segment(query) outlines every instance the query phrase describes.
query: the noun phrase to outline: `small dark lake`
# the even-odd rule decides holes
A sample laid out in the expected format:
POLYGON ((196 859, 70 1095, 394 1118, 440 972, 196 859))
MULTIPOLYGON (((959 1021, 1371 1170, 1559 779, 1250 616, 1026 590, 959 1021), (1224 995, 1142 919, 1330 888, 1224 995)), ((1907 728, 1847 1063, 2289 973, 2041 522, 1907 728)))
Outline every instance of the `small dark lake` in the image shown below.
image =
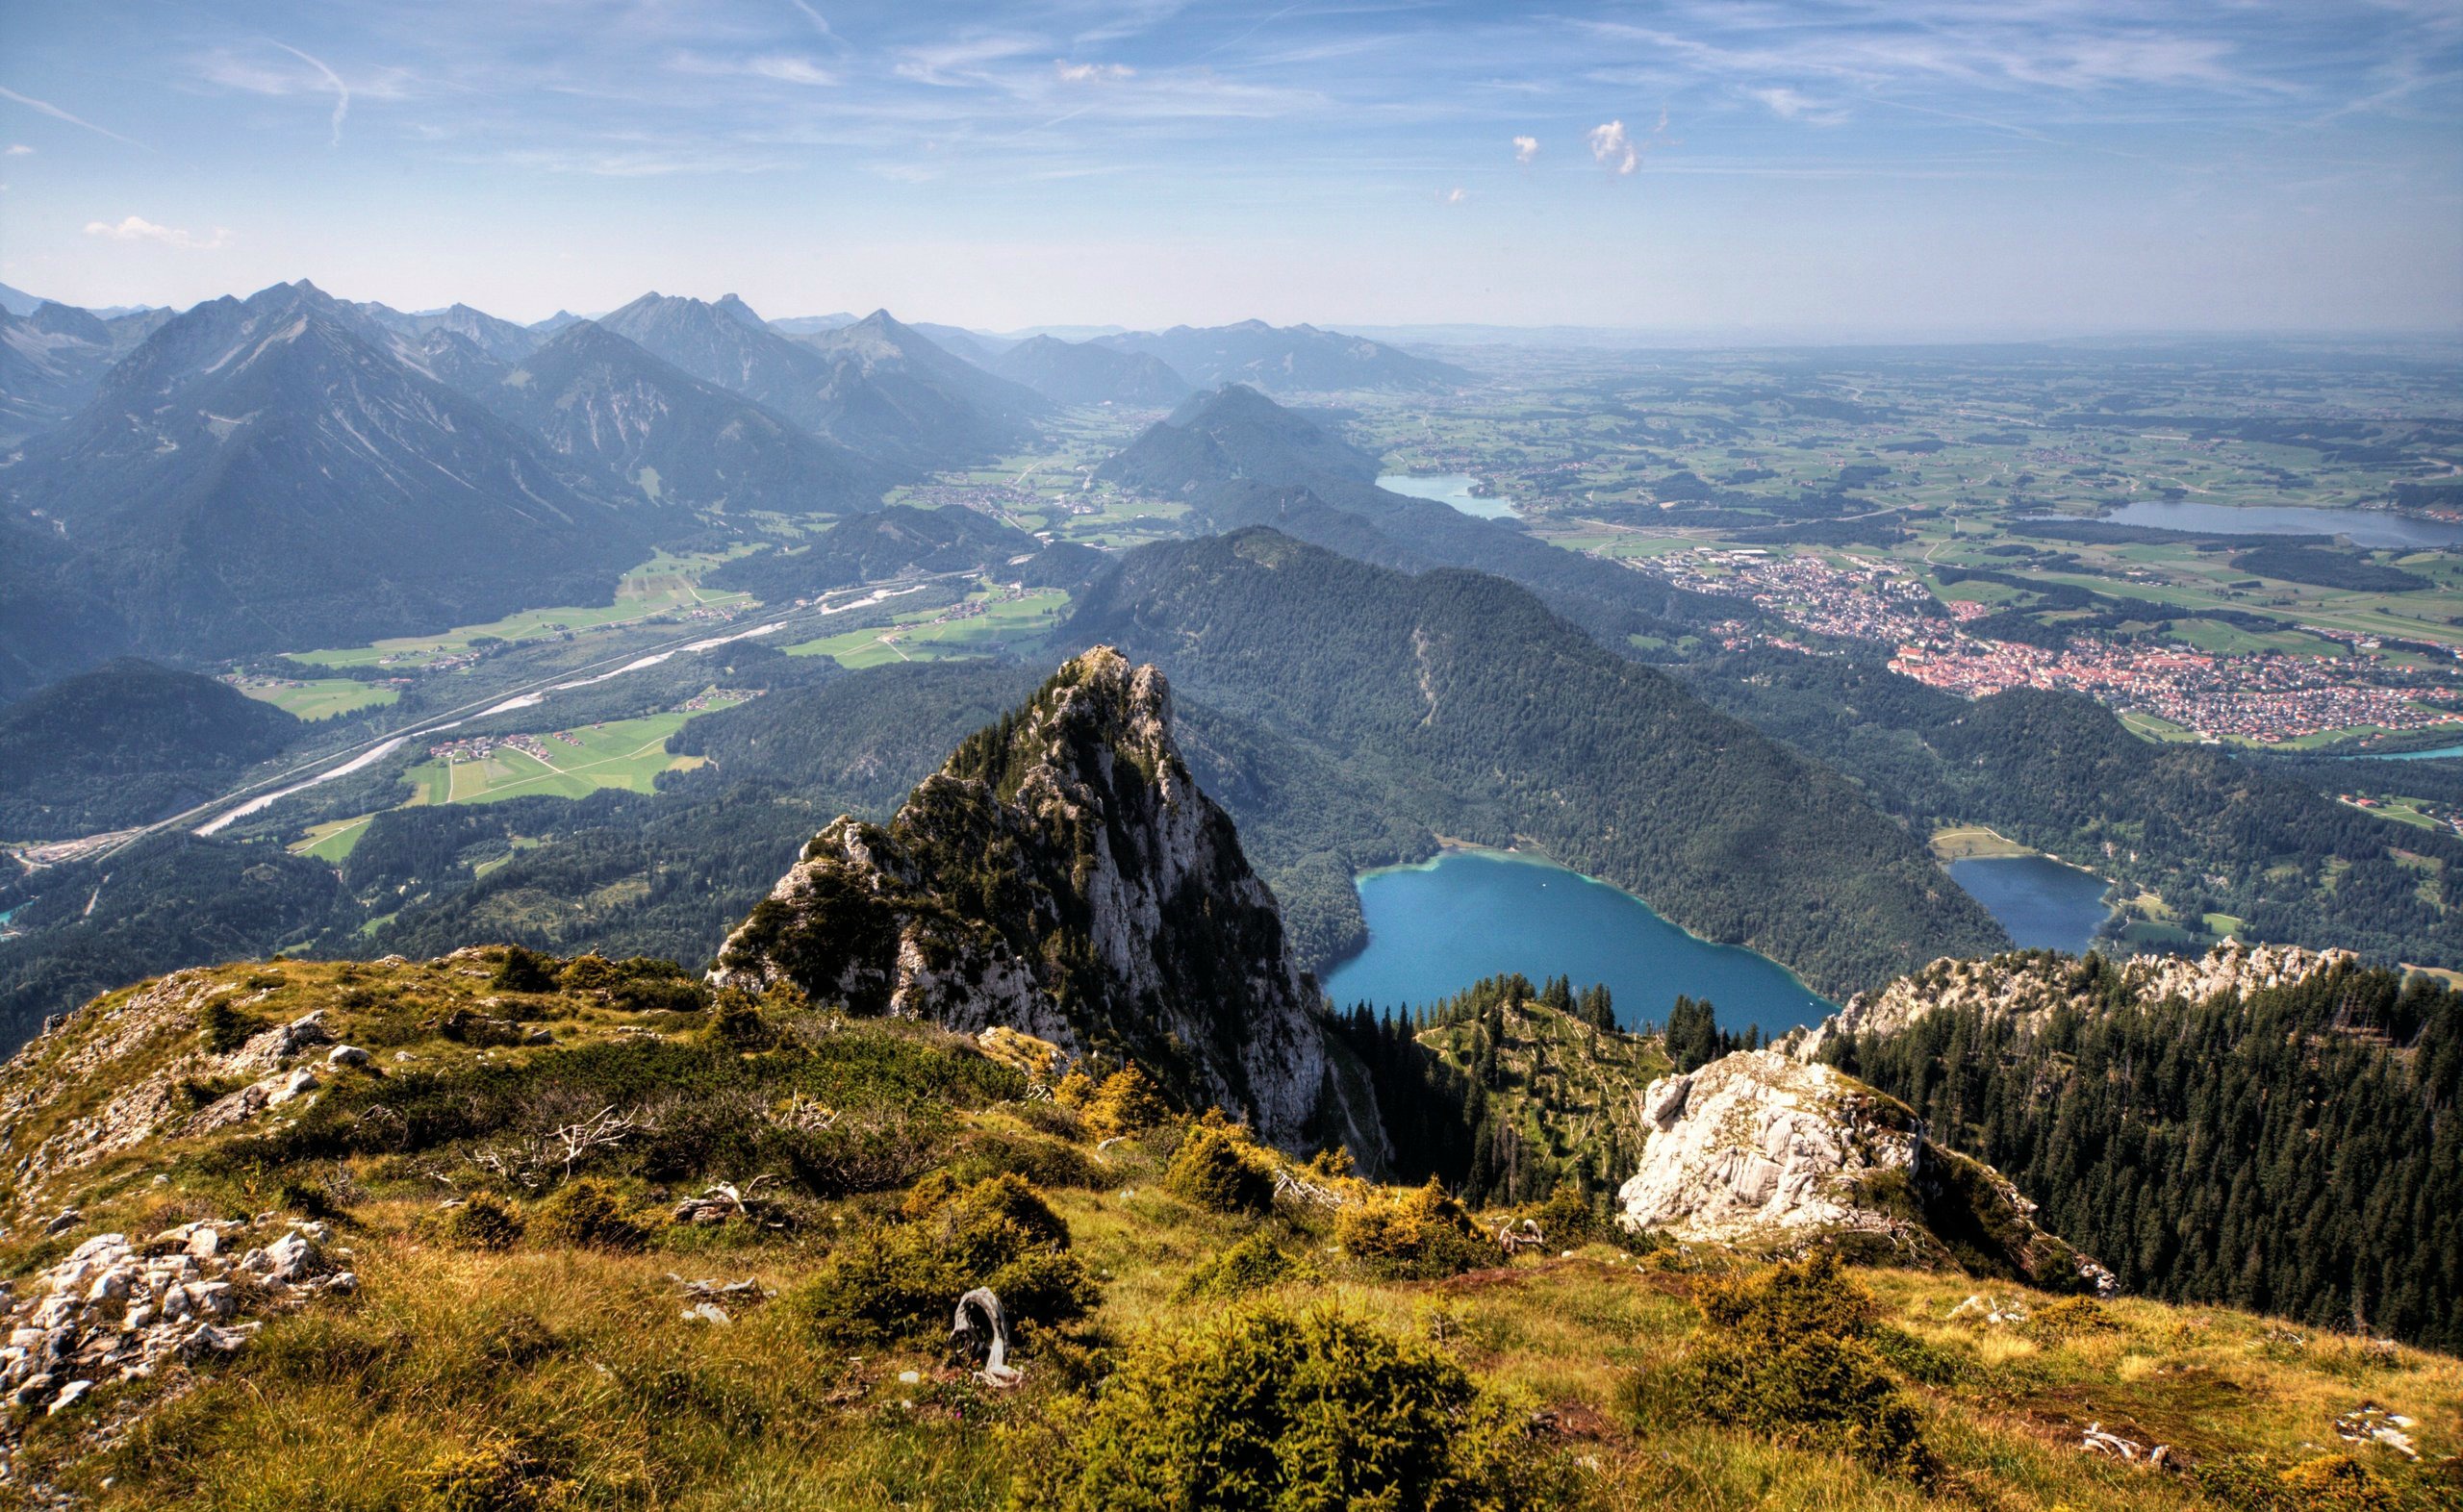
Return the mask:
POLYGON ((1949 863, 1949 875, 1993 915, 2021 948, 2048 948, 2074 954, 2084 954, 2110 910, 2103 900, 2108 884, 2100 877, 2044 856, 1966 858, 1949 863))
POLYGON ((2100 517, 2112 522, 2185 531, 2240 534, 2343 535, 2359 546, 2377 548, 2450 548, 2463 544, 2463 525, 2375 510, 2293 506, 2233 506, 2182 501, 2139 500, 2125 504, 2100 517))
POLYGON ((1458 850, 1424 865, 1368 872, 1357 882, 1371 940, 1366 949, 1330 971, 1323 985, 1341 1008, 1364 1000, 1381 1008, 1435 1003, 1485 977, 1518 970, 1536 981, 1568 973, 1578 988, 1599 981, 1610 986, 1622 1022, 1663 1021, 1679 993, 1713 1001, 1721 1026, 1734 1032, 1758 1023, 1765 1037, 1818 1021, 1836 1008, 1772 960, 1747 949, 1706 943, 1688 934, 1620 889, 1537 859, 1501 852, 1458 850))

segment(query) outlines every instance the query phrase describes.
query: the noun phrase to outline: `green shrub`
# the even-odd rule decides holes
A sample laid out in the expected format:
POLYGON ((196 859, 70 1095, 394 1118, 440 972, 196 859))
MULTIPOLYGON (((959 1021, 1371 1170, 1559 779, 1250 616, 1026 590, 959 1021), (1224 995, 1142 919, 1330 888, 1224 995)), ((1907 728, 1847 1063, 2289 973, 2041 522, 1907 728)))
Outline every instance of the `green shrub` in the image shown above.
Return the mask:
POLYGON ((645 1228, 628 1218, 614 1190, 598 1180, 584 1178, 566 1183, 540 1206, 529 1222, 532 1236, 545 1242, 571 1247, 627 1251, 640 1248, 647 1237, 645 1228))
POLYGON ((909 1220, 868 1236, 849 1236, 811 1278, 789 1294, 783 1303, 818 1336, 834 1344, 874 1345, 945 1332, 959 1297, 976 1286, 992 1286, 1013 1323, 1047 1326, 1075 1322, 1097 1304, 1101 1292, 1081 1263, 1066 1252, 1071 1240, 1065 1223, 1024 1180, 1007 1173, 963 1188, 944 1172, 934 1172, 909 1196, 909 1220))
POLYGON ((199 1017, 199 1036, 202 1046, 209 1053, 226 1054, 241 1047, 251 1036, 267 1026, 263 1020, 241 1012, 225 997, 216 997, 206 1005, 199 1017))
POLYGON ((492 979, 492 985, 498 990, 522 993, 546 993, 556 990, 561 964, 554 959, 518 945, 507 946, 505 954, 492 979))
POLYGON ((437 1228, 441 1239, 451 1247, 478 1250, 502 1250, 511 1248, 521 1237, 525 1225, 520 1215, 503 1201, 486 1193, 476 1193, 445 1214, 437 1228))
POLYGON ((492 1439, 472 1447, 443 1449, 415 1476, 416 1505, 424 1512, 533 1512, 566 1503, 571 1483, 555 1478, 522 1448, 502 1439, 492 1439))
POLYGON ((728 989, 719 993, 714 999, 711 1020, 702 1031, 704 1040, 712 1045, 743 1052, 769 1049, 776 1043, 776 1036, 760 1013, 757 1000, 749 994, 739 989, 728 989))
POLYGON ((1192 1127, 1170 1159, 1163 1181, 1168 1190, 1206 1211, 1227 1214, 1261 1214, 1271 1209, 1275 1185, 1269 1169, 1238 1130, 1219 1124, 1201 1123, 1192 1127))
POLYGON ((1100 1138, 1129 1135, 1158 1125, 1170 1117, 1170 1108, 1154 1083, 1132 1065, 1109 1075, 1087 1100, 1082 1111, 1087 1127, 1100 1138))
POLYGON ((1644 1372, 1620 1388, 1619 1404, 1638 1429, 1664 1428, 1678 1415, 1754 1429, 1785 1442, 1850 1455, 1877 1471, 1929 1485, 1939 1466, 1922 1438, 1919 1408, 1894 1383, 1868 1336, 1875 1308, 1869 1297, 1843 1276, 1834 1252, 1824 1249, 1800 1262, 1705 1283, 1696 1298, 1709 1325, 1689 1355, 1672 1367, 1644 1372))
POLYGON ((2069 1297, 2044 1305, 2033 1314, 2027 1324, 2027 1332, 2041 1344, 2055 1345, 2088 1335, 2120 1331, 2120 1325, 2105 1309, 2093 1299, 2085 1297, 2069 1297))
POLYGON ((1345 1251, 1383 1274, 1400 1278, 1436 1278, 1496 1263, 1496 1246, 1475 1228, 1462 1207, 1433 1177, 1425 1187, 1393 1196, 1373 1196, 1341 1208, 1335 1222, 1335 1238, 1345 1251))
POLYGON ((2396 1488, 2363 1462, 2344 1452, 2319 1455, 2287 1467, 2257 1453, 2221 1456, 2195 1466, 2189 1476, 2204 1498, 2240 1512, 2401 1512, 2406 1503, 2396 1488))
POLYGON ((1050 1451, 1026 1456, 1032 1467, 1012 1490, 1016 1505, 1071 1509, 1235 1507, 1274 1508, 1424 1508, 1441 1512, 1514 1508, 1554 1502, 1562 1492, 1559 1468, 1536 1451, 1510 1411, 1435 1347, 1387 1335, 1364 1321, 1324 1308, 1294 1312, 1269 1306, 1246 1310, 1182 1336, 1154 1339, 1131 1352, 1090 1401, 1066 1400, 1052 1417, 1058 1428, 1050 1451))
POLYGON ((1293 1256, 1266 1233, 1254 1233, 1229 1248, 1223 1250, 1193 1271, 1178 1290, 1183 1299, 1232 1299, 1290 1281, 1311 1281, 1320 1277, 1316 1267, 1306 1258, 1293 1256))
POLYGON ((1041 1188, 1101 1189, 1110 1184, 1110 1172, 1077 1146, 1060 1139, 989 1131, 972 1135, 949 1167, 959 1182, 970 1183, 1005 1172, 1013 1172, 1041 1188))

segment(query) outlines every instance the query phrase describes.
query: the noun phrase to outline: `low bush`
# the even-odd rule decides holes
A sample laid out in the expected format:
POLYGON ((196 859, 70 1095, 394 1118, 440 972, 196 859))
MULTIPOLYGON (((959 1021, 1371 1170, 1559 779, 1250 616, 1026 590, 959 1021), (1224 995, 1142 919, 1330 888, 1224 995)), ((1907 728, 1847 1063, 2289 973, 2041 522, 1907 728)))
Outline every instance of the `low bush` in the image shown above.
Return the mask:
POLYGON ((1255 1233, 1202 1264, 1181 1283, 1178 1294, 1184 1299, 1232 1299, 1290 1281, 1308 1282, 1320 1278, 1318 1269, 1304 1256, 1294 1256, 1266 1233, 1255 1233))
POLYGON ((548 993, 556 990, 563 964, 553 958, 517 945, 508 946, 492 979, 492 984, 496 990, 523 993, 548 993))
POLYGON ((1008 1172, 963 1188, 945 1172, 934 1172, 910 1193, 907 1222, 887 1226, 875 1235, 848 1238, 814 1275, 783 1300, 818 1336, 834 1344, 875 1345, 945 1331, 959 1297, 977 1286, 992 1287, 1013 1324, 1051 1326, 1077 1321, 1100 1300, 1100 1290, 1081 1263, 1068 1253, 1069 1234, 1064 1222, 1025 1181, 1008 1172))
POLYGON ((2052 1345, 2094 1334, 2120 1332, 2121 1325, 2095 1300, 2083 1297, 2069 1297, 2045 1304, 2033 1314, 2027 1324, 2027 1332, 2040 1343, 2052 1345))
POLYGON ((239 1048, 253 1035, 267 1026, 264 1020, 240 1012, 226 997, 216 997, 206 1005, 199 1016, 199 1041, 208 1053, 226 1054, 239 1048))
POLYGON ((1632 1425, 1647 1431, 1700 1419, 1759 1431, 1784 1442, 1852 1456, 1875 1471, 1929 1485, 1938 1475, 1938 1463, 1922 1438, 1920 1410, 1892 1379, 1868 1336, 1875 1308, 1869 1297, 1841 1274, 1836 1254, 1826 1248, 1800 1262, 1703 1283, 1696 1297, 1709 1327, 1686 1356, 1670 1366, 1642 1372, 1620 1387, 1619 1404, 1632 1425))
POLYGON ((2358 1459, 2341 1452, 2315 1456, 2287 1467, 2264 1456, 2251 1454, 2221 1456, 2193 1468, 2191 1477, 2204 1498, 2239 1512, 2408 1512, 2407 1502, 2394 1485, 2358 1459))
POLYGON ((1109 1172, 1081 1148, 1061 1139, 986 1131, 970 1137, 952 1161, 949 1169, 961 1183, 970 1183, 1010 1172, 1040 1188, 1100 1189, 1109 1184, 1109 1172))
POLYGON ((584 1178, 566 1183, 538 1207, 527 1225, 535 1240, 570 1247, 629 1251, 641 1247, 648 1235, 645 1227, 630 1219, 613 1188, 596 1179, 584 1178))
POLYGON ((446 1213, 437 1224, 438 1237, 450 1247, 477 1250, 502 1250, 511 1248, 523 1236, 524 1222, 517 1212, 497 1197, 479 1192, 446 1213))
POLYGON ((1164 1122, 1172 1112, 1156 1086, 1132 1065, 1109 1075, 1084 1103, 1083 1116, 1087 1128, 1101 1139, 1141 1132, 1164 1122))
POLYGON ((1345 1251, 1380 1273, 1398 1278, 1437 1278, 1497 1262, 1496 1245, 1477 1230, 1462 1208, 1433 1177, 1425 1187, 1392 1196, 1375 1195, 1342 1207, 1335 1220, 1335 1238, 1345 1251))
POLYGON ((1091 1400, 1067 1400, 1053 1414, 1050 1451, 1024 1455, 1030 1468, 1012 1491, 1015 1505, 1073 1509, 1196 1507, 1324 1508, 1420 1508, 1465 1512, 1556 1503, 1561 1469, 1533 1446, 1514 1415, 1433 1345, 1394 1338, 1362 1320, 1324 1307, 1299 1313, 1264 1305, 1181 1336, 1155 1338, 1130 1353, 1091 1400))
POLYGON ((1171 1157, 1163 1181, 1168 1190, 1205 1210, 1223 1214, 1262 1214, 1272 1208, 1275 1182, 1266 1163, 1238 1128, 1217 1122, 1193 1125, 1171 1157))
POLYGON ((567 1504, 574 1486, 554 1476, 525 1449, 505 1439, 491 1439, 477 1445, 442 1450, 415 1476, 416 1507, 422 1512, 533 1512, 567 1504))

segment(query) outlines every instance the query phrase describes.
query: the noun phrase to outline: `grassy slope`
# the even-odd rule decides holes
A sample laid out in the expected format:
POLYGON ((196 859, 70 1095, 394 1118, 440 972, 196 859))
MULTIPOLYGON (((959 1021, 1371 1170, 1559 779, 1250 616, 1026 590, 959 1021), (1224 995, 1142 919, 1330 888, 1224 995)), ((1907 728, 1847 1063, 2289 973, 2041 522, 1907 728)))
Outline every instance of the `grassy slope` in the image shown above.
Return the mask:
MULTIPOLYGON (((441 1455, 515 1442, 571 1485, 562 1505, 782 1508, 998 1506, 1031 1440, 1008 1434, 1058 1407, 1066 1356, 1197 1326, 1224 1306, 1177 1296, 1192 1269, 1259 1229, 1316 1261, 1322 1279, 1283 1290, 1293 1302, 1333 1301, 1398 1334, 1435 1341, 1489 1387, 1555 1415, 1538 1435, 1543 1451, 1578 1462, 1583 1491, 1597 1506, 1915 1508, 1938 1503, 1836 1455, 1802 1451, 1710 1422, 1628 1429, 1613 1403, 1621 1380, 1672 1362, 1702 1327, 1689 1298, 1717 1255, 1631 1257, 1612 1243, 1435 1282, 1380 1281, 1341 1255, 1314 1210, 1252 1220, 1202 1213, 1163 1189, 1170 1126, 1103 1150, 1052 1106, 1002 1099, 1022 1091, 952 1037, 912 1025, 815 1026, 814 1051, 777 1051, 742 1064, 785 1074, 798 1054, 827 1055, 834 1108, 911 1152, 898 1177, 864 1190, 787 1192, 792 1231, 655 1225, 647 1250, 621 1254, 536 1241, 490 1254, 446 1247, 426 1228, 441 1192, 487 1184, 467 1155, 506 1136, 268 1167, 213 1157, 212 1142, 159 1143, 13 1196, 26 1212, 81 1201, 86 1222, 55 1239, 19 1221, 0 1248, 0 1268, 18 1275, 105 1227, 141 1234, 189 1217, 252 1214, 280 1203, 283 1178, 312 1183, 340 1208, 338 1241, 354 1247, 360 1292, 275 1321, 231 1361, 96 1394, 101 1412, 150 1399, 143 1424, 108 1451, 90 1443, 94 1407, 31 1421, 28 1459, 104 1507, 394 1507, 441 1455), (1068 1140, 1101 1168, 1080 1187, 1048 1190, 1106 1298, 1075 1346, 1028 1352, 1023 1390, 993 1394, 944 1364, 931 1336, 874 1348, 822 1344, 785 1301, 749 1310, 725 1326, 685 1321, 673 1275, 756 1278, 787 1293, 841 1249, 899 1223, 900 1189, 915 1172, 990 1138, 1068 1140), (945 1077, 946 1101, 884 1095, 900 1077, 945 1077)), ((2185 1478, 2096 1460, 2072 1448, 2085 1423, 2180 1446, 2200 1461, 2249 1450, 2298 1460, 2334 1442, 2332 1418, 2367 1399, 2414 1417, 2429 1461, 2463 1449, 2463 1363, 2419 1351, 2287 1336, 2256 1317, 2122 1300, 2108 1307, 2118 1329, 2059 1344, 1946 1317, 1975 1284, 1957 1274, 1866 1271, 1896 1353, 1925 1378, 1911 1381, 1956 1503, 2020 1509, 2205 1506, 2185 1478)), ((489 1006, 488 962, 469 956, 419 968, 301 964, 220 969, 268 1021, 322 1006, 342 1038, 373 1046, 398 1098, 408 1071, 506 1076, 538 1092, 530 1116, 550 1117, 556 1079, 594 1045, 693 1039, 695 1015, 633 1014, 568 993, 521 998, 525 1019, 553 1028, 556 1047, 482 1050, 440 1040, 425 1026, 453 1006, 489 1006)), ((57 1073, 111 1023, 114 994, 0 1073, 18 1153, 193 1043, 193 1020, 171 1013, 103 1074, 71 1080, 57 1073)), ((700 1184, 700 1171, 654 1177, 619 1157, 601 1167, 647 1217, 700 1184)), ((2428 1505, 2425 1475, 2371 1448, 2371 1465, 2428 1505)), ((366 1100, 345 1076, 323 1096, 366 1100)))

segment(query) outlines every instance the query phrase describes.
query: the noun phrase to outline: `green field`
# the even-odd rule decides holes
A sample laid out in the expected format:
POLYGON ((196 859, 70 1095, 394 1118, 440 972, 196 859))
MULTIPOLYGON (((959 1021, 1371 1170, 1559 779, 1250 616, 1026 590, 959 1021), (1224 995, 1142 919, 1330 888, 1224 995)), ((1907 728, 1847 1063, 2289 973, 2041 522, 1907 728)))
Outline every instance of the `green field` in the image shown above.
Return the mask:
POLYGON ((392 666, 419 667, 468 652, 480 641, 524 642, 597 630, 700 608, 734 610, 750 606, 754 601, 748 593, 702 592, 698 585, 699 576, 724 557, 675 557, 664 552, 623 575, 611 605, 545 608, 525 611, 489 623, 458 627, 439 635, 394 638, 364 646, 292 653, 290 660, 322 667, 392 666))
POLYGON ((292 853, 312 857, 338 866, 363 839, 376 815, 368 814, 311 826, 303 840, 290 846, 292 853))
POLYGON ((699 765, 699 758, 671 756, 666 749, 668 741, 693 715, 676 712, 537 736, 547 754, 547 761, 500 743, 482 760, 430 760, 411 768, 405 776, 419 788, 417 803, 472 803, 539 795, 579 798, 605 787, 648 794, 658 772, 699 765))
POLYGON ((391 705, 399 699, 398 689, 344 678, 294 680, 266 677, 246 676, 235 680, 234 685, 249 697, 273 704, 301 720, 314 721, 364 709, 391 705))
POLYGON ((1040 590, 1016 598, 996 597, 991 591, 978 591, 954 609, 920 611, 899 617, 892 626, 852 631, 787 646, 788 655, 827 655, 852 670, 902 661, 934 661, 982 654, 1046 635, 1067 611, 1070 596, 1060 590, 1040 590), (979 612, 959 614, 972 606, 979 612))

